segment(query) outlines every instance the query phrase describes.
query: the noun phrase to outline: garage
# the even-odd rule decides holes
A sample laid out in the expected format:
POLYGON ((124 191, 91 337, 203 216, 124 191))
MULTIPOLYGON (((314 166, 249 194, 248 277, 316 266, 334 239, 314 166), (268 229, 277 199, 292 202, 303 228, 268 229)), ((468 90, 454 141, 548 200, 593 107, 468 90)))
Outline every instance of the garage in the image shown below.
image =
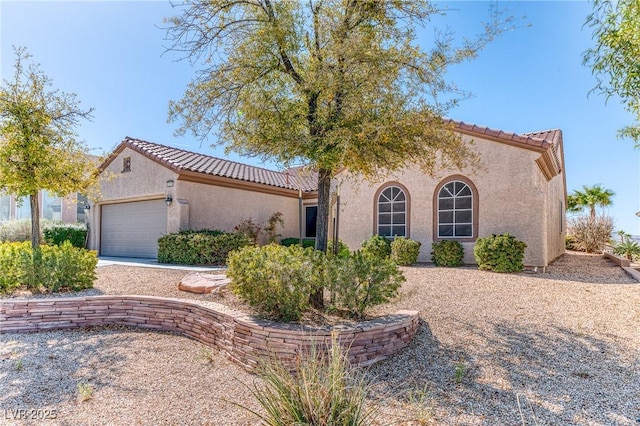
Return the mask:
POLYGON ((100 255, 105 256, 151 258, 157 258, 157 239, 167 233, 167 208, 165 201, 161 200, 142 201, 103 205, 101 212, 101 240, 100 255))

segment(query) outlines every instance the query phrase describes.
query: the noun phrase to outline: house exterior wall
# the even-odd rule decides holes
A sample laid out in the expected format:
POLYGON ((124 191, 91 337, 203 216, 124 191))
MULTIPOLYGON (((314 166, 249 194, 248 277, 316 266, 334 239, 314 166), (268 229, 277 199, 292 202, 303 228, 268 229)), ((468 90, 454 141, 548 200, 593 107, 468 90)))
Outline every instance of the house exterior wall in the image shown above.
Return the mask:
MULTIPOLYGON (((434 240, 434 194, 437 188, 448 176, 461 175, 470 180, 477 189, 477 218, 478 232, 474 237, 482 237, 507 232, 526 242, 524 265, 544 266, 558 254, 557 236, 550 238, 547 216, 551 216, 548 198, 558 198, 558 184, 549 185, 535 163, 540 153, 496 142, 475 138, 473 147, 480 156, 482 165, 475 170, 440 170, 435 177, 427 176, 416 167, 409 167, 382 180, 372 183, 360 181, 355 177, 339 176, 341 182, 340 237, 351 249, 358 249, 362 242, 376 232, 374 215, 376 191, 387 182, 398 182, 408 189, 410 201, 408 237, 422 243, 418 261, 431 262, 431 246, 434 240), (548 250, 548 245, 553 245, 553 250, 548 250)), ((466 263, 476 263, 473 254, 474 241, 463 242, 466 263)), ((471 137, 462 135, 466 141, 471 142, 471 137)))

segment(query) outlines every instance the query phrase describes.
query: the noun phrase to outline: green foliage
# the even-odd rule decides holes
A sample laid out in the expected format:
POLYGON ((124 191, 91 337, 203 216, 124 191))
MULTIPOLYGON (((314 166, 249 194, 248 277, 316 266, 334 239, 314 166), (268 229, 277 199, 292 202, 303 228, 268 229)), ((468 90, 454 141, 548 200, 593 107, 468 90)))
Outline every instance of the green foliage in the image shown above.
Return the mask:
POLYGON ((43 232, 45 241, 49 244, 59 245, 68 240, 74 247, 84 248, 87 235, 87 227, 83 224, 52 224, 43 226, 43 232))
POLYGON ((202 228, 204 229, 194 230, 182 230, 177 233, 179 235, 183 235, 202 234, 212 236, 217 236, 225 234, 223 231, 215 229, 206 229, 202 228))
POLYGON ((362 242, 362 252, 367 254, 381 259, 385 259, 390 257, 391 253, 391 240, 379 235, 375 235, 362 242))
POLYGON ((565 238, 565 249, 570 250, 574 250, 575 239, 574 237, 570 235, 566 235, 565 238))
POLYGON ((402 237, 398 237, 393 240, 390 245, 391 251, 390 259, 399 266, 406 266, 416 264, 421 246, 420 242, 402 237))
POLYGON ((596 207, 599 206, 605 207, 612 204, 612 199, 615 194, 612 190, 607 189, 600 185, 596 185, 591 187, 583 186, 583 190, 574 190, 572 194, 568 195, 567 200, 567 210, 571 212, 581 212, 583 209, 588 208, 590 213, 590 218, 593 220, 596 216, 596 207))
POLYGON ((602 252, 606 244, 610 242, 614 226, 611 218, 604 216, 596 216, 594 219, 589 216, 572 218, 568 223, 567 234, 571 236, 572 240, 572 249, 577 251, 592 252, 602 252))
POLYGON ((203 231, 183 231, 162 236, 158 241, 158 263, 169 263, 193 265, 221 265, 226 263, 228 254, 232 251, 247 246, 253 242, 245 235, 240 233, 225 233, 221 231, 213 230, 207 230, 203 231))
POLYGON ((39 246, 40 250, 34 252, 29 242, 0 244, 0 267, 3 272, 0 276, 0 293, 10 293, 21 286, 37 292, 43 288, 47 291, 53 292, 64 291, 77 291, 92 287, 95 277, 95 268, 97 264, 97 256, 96 252, 74 247, 66 240, 60 246, 39 246))
POLYGON ((30 198, 32 224, 35 230, 32 235, 32 247, 35 251, 40 244, 38 191, 43 189, 60 196, 86 189, 97 177, 93 172, 94 166, 86 157, 88 150, 86 146, 75 139, 77 135, 75 130, 81 119, 90 119, 92 110, 81 110, 75 94, 69 94, 49 89, 51 81, 36 64, 29 63, 30 56, 24 48, 15 48, 16 60, 12 82, 5 80, 0 90, 0 170, 0 186, 3 192, 15 194, 19 200, 30 198))
POLYGON ((325 276, 328 281, 326 285, 332 293, 333 307, 339 310, 344 310, 351 316, 358 319, 363 319, 369 307, 385 303, 395 296, 402 283, 405 279, 398 267, 394 262, 388 259, 382 259, 362 251, 358 251, 344 257, 330 258, 326 264, 328 272, 325 276))
POLYGON ((493 234, 492 236, 483 238, 478 238, 474 247, 474 255, 480 270, 490 270, 496 272, 520 272, 523 268, 524 251, 527 245, 523 242, 518 240, 513 236, 506 233, 499 235, 493 234))
POLYGON ((276 212, 271 215, 268 220, 266 225, 263 230, 266 235, 268 243, 274 243, 280 235, 278 232, 278 227, 282 228, 284 225, 283 214, 280 212, 276 212))
POLYGON ((636 117, 636 123, 621 130, 618 136, 629 137, 636 142, 636 147, 640 147, 640 73, 637 65, 640 53, 640 3, 636 0, 593 0, 594 12, 587 17, 586 25, 593 29, 593 36, 596 46, 587 50, 583 58, 583 64, 590 66, 597 79, 597 85, 592 90, 605 95, 608 100, 611 96, 619 97, 626 109, 636 117))
MULTIPOLYGON (((338 240, 338 250, 336 254, 339 257, 345 257, 350 256, 351 252, 349 248, 342 240, 338 240)), ((334 241, 332 240, 328 240, 327 249, 327 254, 329 254, 333 255, 334 245, 334 241)))
POLYGON ((324 254, 309 248, 303 249, 296 245, 287 247, 271 244, 261 247, 245 247, 229 254, 227 276, 233 280, 231 285, 233 292, 256 309, 258 313, 270 319, 282 321, 297 321, 309 305, 309 297, 319 286, 320 275, 318 266, 324 262, 324 254))
POLYGON ((250 390, 266 414, 262 415, 250 410, 261 419, 261 423, 270 426, 313 425, 319 426, 324 425, 364 426, 374 423, 376 412, 365 407, 366 399, 370 389, 361 370, 354 369, 350 365, 347 352, 343 350, 335 337, 328 349, 312 347, 309 353, 303 354, 294 371, 277 359, 262 364, 260 371, 263 385, 255 385, 250 390))
POLYGON ((640 257, 640 244, 632 240, 630 234, 628 234, 623 231, 618 231, 621 238, 621 241, 614 244, 613 252, 617 255, 625 256, 629 260, 633 262, 634 258, 640 257))
POLYGON ((432 243, 432 260, 436 266, 440 266, 455 267, 463 265, 464 251, 462 244, 460 242, 452 240, 444 240, 432 243))
MULTIPOLYGON (((280 241, 281 246, 286 246, 286 247, 294 245, 299 245, 299 238, 285 238, 280 241)), ((310 247, 311 248, 315 247, 315 240, 313 239, 303 239, 303 247, 306 248, 310 247)))

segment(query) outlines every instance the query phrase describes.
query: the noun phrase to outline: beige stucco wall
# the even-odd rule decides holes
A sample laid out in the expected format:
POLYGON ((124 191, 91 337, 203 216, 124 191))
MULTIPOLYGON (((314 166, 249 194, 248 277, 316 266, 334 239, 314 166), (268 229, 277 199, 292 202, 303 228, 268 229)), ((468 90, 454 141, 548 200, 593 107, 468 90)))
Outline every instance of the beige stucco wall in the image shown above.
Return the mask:
MULTIPOLYGON (((298 199, 279 195, 191 182, 177 181, 176 191, 179 199, 188 201, 189 207, 189 229, 214 228, 226 231, 232 231, 234 227, 244 220, 251 219, 254 223, 266 225, 270 216, 278 211, 283 214, 284 228, 280 228, 278 232, 284 237, 298 237, 298 199)), ((174 202, 170 210, 177 207, 174 202)))
MULTIPOLYGON (((341 176, 341 199, 340 238, 353 249, 358 248, 362 241, 374 234, 374 196, 380 185, 390 181, 396 181, 408 188, 410 200, 410 222, 409 237, 422 243, 419 261, 430 262, 433 228, 433 199, 436 186, 447 176, 458 174, 465 176, 473 182, 478 191, 478 236, 482 237, 497 233, 507 232, 526 242, 528 246, 525 251, 525 265, 542 266, 547 264, 546 247, 549 243, 545 221, 547 210, 548 185, 535 161, 540 155, 536 152, 496 142, 474 138, 474 148, 480 155, 483 164, 476 170, 441 170, 436 177, 428 177, 416 167, 411 167, 374 183, 360 182, 353 177, 341 176)), ((473 256, 473 242, 464 242, 465 262, 475 263, 473 256)), ((469 142, 471 137, 463 136, 469 142)))

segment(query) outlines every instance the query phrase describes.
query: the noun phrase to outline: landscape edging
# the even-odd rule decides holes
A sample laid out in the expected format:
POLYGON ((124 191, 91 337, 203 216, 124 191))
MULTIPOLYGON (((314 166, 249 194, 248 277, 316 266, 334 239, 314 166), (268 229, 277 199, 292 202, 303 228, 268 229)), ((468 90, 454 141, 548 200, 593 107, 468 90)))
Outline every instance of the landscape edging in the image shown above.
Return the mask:
POLYGON ((7 299, 0 301, 0 333, 18 333, 80 328, 111 325, 122 325, 152 330, 176 332, 218 349, 234 362, 251 371, 255 371, 261 361, 273 356, 292 366, 301 352, 307 353, 312 347, 319 348, 327 347, 333 335, 349 350, 349 359, 353 365, 369 365, 386 358, 408 345, 417 332, 419 321, 418 311, 399 311, 395 314, 351 325, 341 325, 333 327, 314 327, 297 324, 286 324, 258 319, 216 303, 210 302, 137 295, 102 296, 36 299, 7 299))

